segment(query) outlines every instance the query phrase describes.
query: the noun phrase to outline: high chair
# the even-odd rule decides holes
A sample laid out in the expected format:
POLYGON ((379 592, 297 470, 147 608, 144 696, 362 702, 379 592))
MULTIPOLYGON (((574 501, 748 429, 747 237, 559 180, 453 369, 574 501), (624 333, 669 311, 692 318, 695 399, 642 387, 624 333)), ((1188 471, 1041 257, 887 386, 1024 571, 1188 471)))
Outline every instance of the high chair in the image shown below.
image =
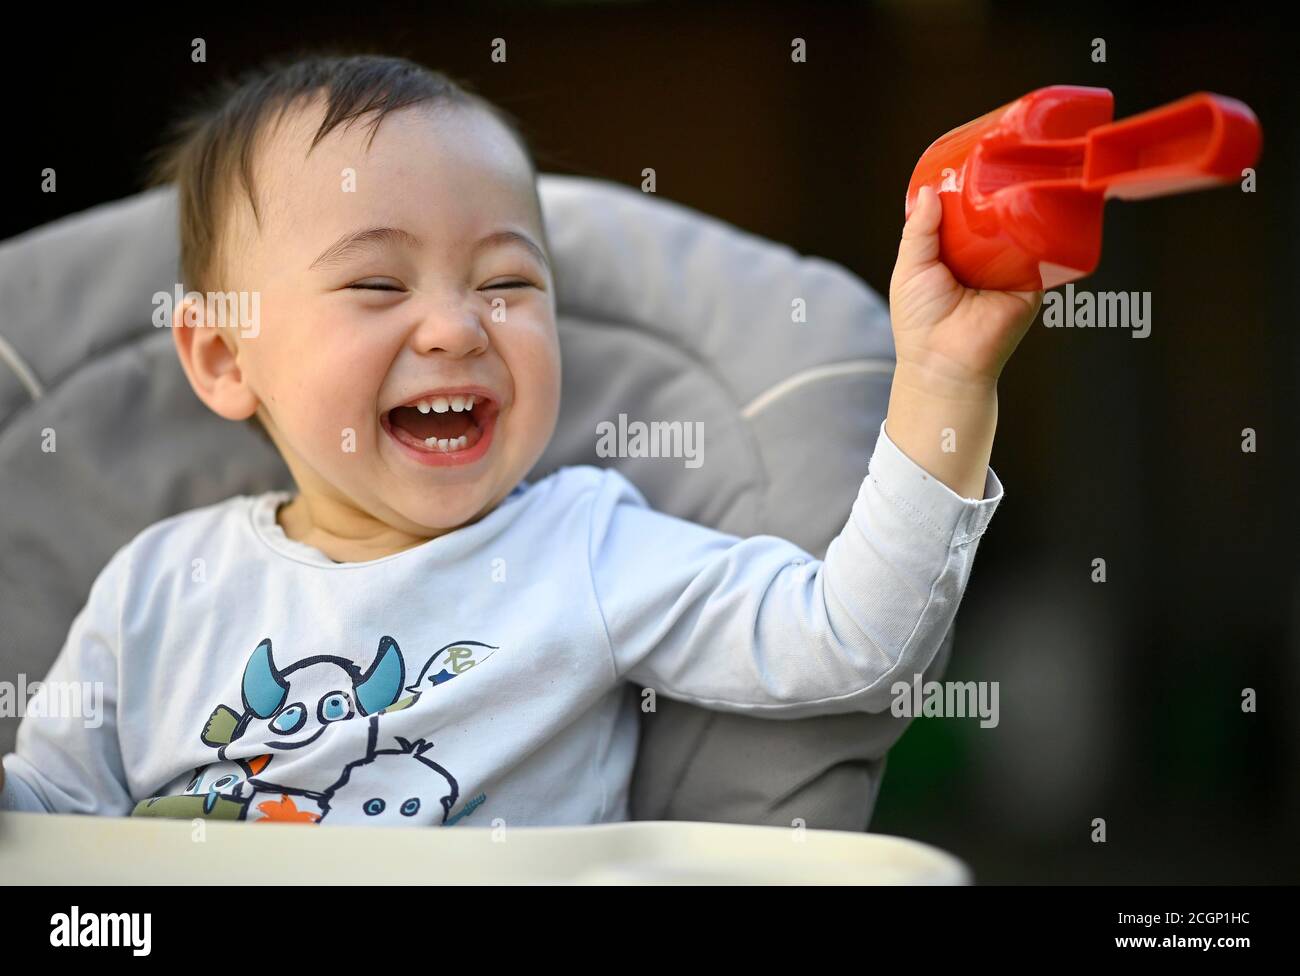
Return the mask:
MULTIPOLYGON (((847 520, 886 409, 894 357, 887 305, 844 267, 789 249, 657 196, 589 178, 541 174, 539 187, 556 269, 563 384, 559 427, 529 480, 567 464, 613 465, 638 486, 654 508, 740 536, 771 534, 791 540, 819 559, 847 520), (702 463, 692 467, 679 458, 600 457, 596 429, 624 414, 628 420, 703 422, 702 463)), ((173 294, 179 274, 174 191, 162 187, 62 219, 0 244, 0 600, 0 677, 44 677, 97 573, 116 549, 160 518, 230 497, 293 486, 279 457, 249 426, 221 421, 201 404, 186 383, 167 329, 153 326, 155 293, 173 294), (41 450, 46 437, 56 436, 57 451, 41 450)), ((713 712, 659 695, 655 712, 642 713, 642 737, 630 801, 633 819, 707 821, 865 831, 879 789, 887 752, 907 725, 887 712, 782 720, 713 712)), ((12 751, 18 719, 0 719, 0 753, 12 751)), ((940 676, 951 648, 952 631, 924 680, 940 676)))

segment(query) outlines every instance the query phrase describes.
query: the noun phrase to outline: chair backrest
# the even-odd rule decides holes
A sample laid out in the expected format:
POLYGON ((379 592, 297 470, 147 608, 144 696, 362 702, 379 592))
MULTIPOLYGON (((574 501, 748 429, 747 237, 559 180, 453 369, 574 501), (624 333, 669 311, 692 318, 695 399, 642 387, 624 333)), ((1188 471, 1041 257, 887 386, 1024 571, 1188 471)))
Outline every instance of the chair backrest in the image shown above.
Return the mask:
MULTIPOLYGON (((558 432, 529 478, 572 463, 615 466, 640 488, 654 508, 741 536, 783 535, 820 558, 847 519, 887 404, 894 355, 886 305, 864 283, 834 263, 804 256, 687 208, 613 183, 543 173, 538 185, 556 267, 564 384, 558 432), (703 463, 690 467, 680 458, 599 457, 597 424, 628 420, 703 422, 703 463)), ((60 220, 0 244, 0 616, 2 676, 39 680, 47 672, 96 574, 116 549, 157 519, 236 495, 292 486, 281 459, 245 425, 223 422, 201 406, 184 380, 167 329, 152 325, 154 294, 174 292, 179 277, 175 191, 165 187, 60 220)), ((656 712, 644 716, 631 810, 636 818, 788 823, 797 816, 813 827, 865 829, 887 751, 906 725, 884 713, 776 721, 716 713, 661 698, 656 712)), ((17 719, 0 719, 0 753, 12 749, 17 719)))

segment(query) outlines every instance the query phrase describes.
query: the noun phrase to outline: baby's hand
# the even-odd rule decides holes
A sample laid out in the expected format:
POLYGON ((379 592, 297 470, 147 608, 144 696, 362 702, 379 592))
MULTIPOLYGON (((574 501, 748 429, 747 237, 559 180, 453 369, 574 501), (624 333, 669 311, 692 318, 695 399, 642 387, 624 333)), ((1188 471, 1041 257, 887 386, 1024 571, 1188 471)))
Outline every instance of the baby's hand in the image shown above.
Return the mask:
POLYGON ((932 186, 923 186, 904 227, 898 257, 890 284, 890 307, 898 364, 933 375, 938 385, 981 389, 994 387, 1002 369, 1036 317, 1044 293, 983 291, 962 286, 941 261, 938 231, 944 211, 932 186))
POLYGON ((902 452, 963 498, 982 499, 997 417, 997 381, 1005 364, 1034 321, 1042 299, 1042 292, 982 291, 963 287, 941 261, 938 233, 943 209, 933 188, 923 187, 905 225, 890 288, 890 310, 897 358, 885 431, 902 452))

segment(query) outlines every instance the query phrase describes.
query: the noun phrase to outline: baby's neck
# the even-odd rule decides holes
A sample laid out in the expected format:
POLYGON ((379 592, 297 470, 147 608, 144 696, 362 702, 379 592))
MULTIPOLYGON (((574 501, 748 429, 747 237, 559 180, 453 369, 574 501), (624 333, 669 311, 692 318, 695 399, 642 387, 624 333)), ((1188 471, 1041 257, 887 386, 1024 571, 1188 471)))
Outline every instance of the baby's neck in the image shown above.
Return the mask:
POLYGON ((282 504, 276 511, 276 521, 289 539, 314 547, 336 563, 365 562, 397 553, 429 541, 429 537, 411 535, 377 520, 364 513, 346 512, 328 503, 311 505, 300 492, 290 502, 282 504))

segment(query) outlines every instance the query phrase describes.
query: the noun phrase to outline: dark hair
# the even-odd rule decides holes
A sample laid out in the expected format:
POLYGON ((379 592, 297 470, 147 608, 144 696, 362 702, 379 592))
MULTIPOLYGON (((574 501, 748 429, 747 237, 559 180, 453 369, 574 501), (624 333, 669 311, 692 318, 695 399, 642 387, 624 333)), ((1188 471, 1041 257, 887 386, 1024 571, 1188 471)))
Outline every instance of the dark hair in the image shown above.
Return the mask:
MULTIPOLYGON (((165 141, 148 156, 147 186, 175 184, 178 196, 180 270, 188 291, 221 291, 227 267, 223 247, 236 193, 243 189, 260 227, 260 216, 253 162, 257 139, 273 115, 276 120, 299 101, 324 92, 327 102, 324 118, 313 139, 312 148, 338 126, 370 115, 370 142, 386 115, 409 106, 446 104, 478 108, 492 115, 514 136, 536 175, 536 160, 515 118, 472 90, 468 84, 403 58, 370 54, 351 55, 315 53, 284 60, 275 60, 223 81, 189 105, 172 126, 165 141)), ((249 421, 265 437, 270 438, 255 414, 249 421)))

